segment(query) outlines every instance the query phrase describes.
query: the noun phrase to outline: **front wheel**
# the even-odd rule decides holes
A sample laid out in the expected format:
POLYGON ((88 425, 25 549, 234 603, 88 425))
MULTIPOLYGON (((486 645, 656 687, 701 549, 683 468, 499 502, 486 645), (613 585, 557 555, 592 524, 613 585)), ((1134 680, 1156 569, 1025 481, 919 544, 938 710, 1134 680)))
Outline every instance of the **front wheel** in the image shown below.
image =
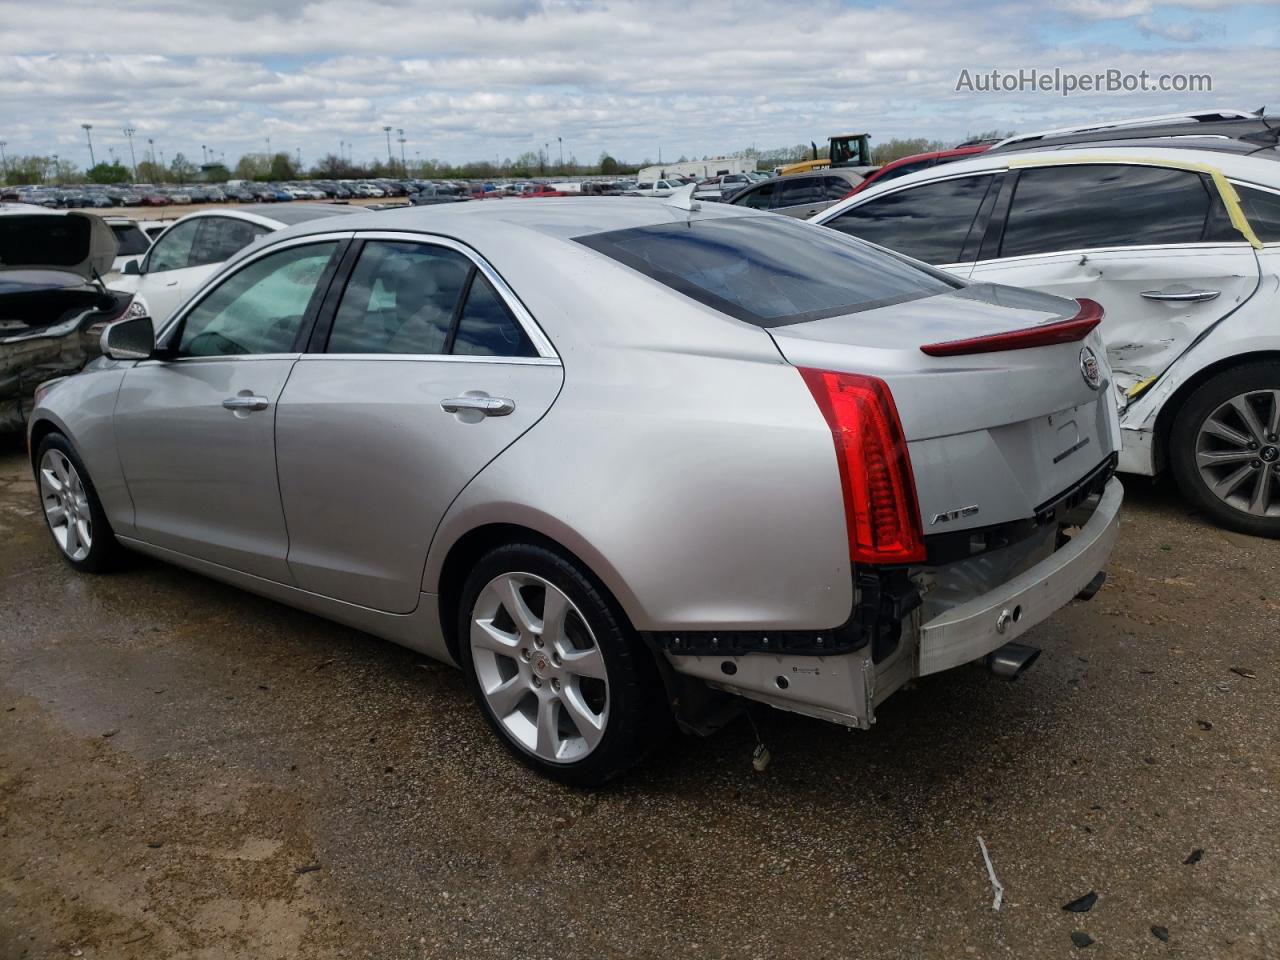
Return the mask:
POLYGON ((1280 362, 1262 362, 1237 367, 1217 375, 1195 390, 1177 413, 1171 433, 1170 462, 1175 479, 1184 495, 1221 526, 1255 536, 1280 537, 1280 362))
POLYGON ((47 526, 64 559, 74 568, 83 572, 104 572, 118 566, 122 551, 114 535, 85 466, 67 438, 62 433, 53 432, 44 437, 38 447, 36 457, 38 490, 47 526))
POLYGON ((652 657, 600 585, 574 563, 540 545, 518 544, 497 548, 482 558, 464 584, 458 628, 460 662, 487 721, 515 756, 544 775, 574 786, 598 785, 638 763, 671 731, 671 718, 652 657))

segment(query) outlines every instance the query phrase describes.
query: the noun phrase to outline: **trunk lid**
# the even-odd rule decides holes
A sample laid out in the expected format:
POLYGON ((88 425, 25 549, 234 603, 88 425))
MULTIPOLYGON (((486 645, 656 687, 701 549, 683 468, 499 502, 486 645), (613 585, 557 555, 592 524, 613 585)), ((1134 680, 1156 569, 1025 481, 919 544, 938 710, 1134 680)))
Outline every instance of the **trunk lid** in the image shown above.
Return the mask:
POLYGON ((7 204, 0 212, 0 273, 17 270, 52 270, 69 272, 87 280, 106 274, 111 269, 118 246, 111 228, 98 216, 76 211, 62 212, 24 206, 21 210, 7 204))
POLYGON ((768 330, 786 360, 796 366, 877 376, 888 384, 898 410, 910 454, 925 536, 1028 518, 1088 475, 1118 447, 1118 427, 1101 340, 1096 330, 1071 342, 954 356, 927 356, 922 345, 980 337, 1067 320, 1080 310, 1076 302, 1023 289, 977 283, 945 294, 848 315, 773 327, 768 330), (1099 383, 1091 385, 1082 369, 1082 351, 1088 347, 1098 362, 1099 383))

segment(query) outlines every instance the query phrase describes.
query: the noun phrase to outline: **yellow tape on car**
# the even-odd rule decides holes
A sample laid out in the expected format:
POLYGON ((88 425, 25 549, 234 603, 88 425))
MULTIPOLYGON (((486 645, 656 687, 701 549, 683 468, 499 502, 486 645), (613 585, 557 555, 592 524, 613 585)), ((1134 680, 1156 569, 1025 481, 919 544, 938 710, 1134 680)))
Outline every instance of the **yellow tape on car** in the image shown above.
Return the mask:
POLYGON ((1048 155, 1014 157, 1009 160, 1009 169, 1032 167, 1091 164, 1120 164, 1154 166, 1184 170, 1206 174, 1211 177, 1228 212, 1231 222, 1249 244, 1256 249, 1261 249, 1263 245, 1250 224, 1241 206, 1238 194, 1219 168, 1206 163, 1192 161, 1094 154, 1077 154, 1065 152, 1048 155))

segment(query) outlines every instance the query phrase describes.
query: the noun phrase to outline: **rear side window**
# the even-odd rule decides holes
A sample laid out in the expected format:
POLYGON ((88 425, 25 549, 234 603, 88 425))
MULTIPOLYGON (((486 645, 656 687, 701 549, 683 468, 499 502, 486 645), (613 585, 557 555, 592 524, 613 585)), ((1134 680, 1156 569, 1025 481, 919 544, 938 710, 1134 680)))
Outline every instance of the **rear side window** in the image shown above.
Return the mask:
POLYGON ((458 355, 523 357, 534 357, 536 353, 529 339, 487 279, 477 272, 474 276, 459 320, 451 352, 458 355))
POLYGON ((385 241, 367 241, 342 296, 326 348, 328 353, 421 355, 450 354, 477 356, 536 357, 532 342, 489 282, 463 254, 444 247, 420 243, 385 241))
POLYGON ((471 266, 469 260, 461 254, 446 248, 407 242, 371 241, 365 245, 344 292, 326 347, 328 353, 425 354, 445 353, 453 317, 471 266))
POLYGON ((961 263, 965 242, 992 181, 992 174, 943 180, 906 188, 853 206, 826 222, 826 226, 932 264, 961 263))
POLYGON ((1000 254, 1001 258, 1090 248, 1192 243, 1201 241, 1212 200, 1202 178, 1194 172, 1134 165, 1098 164, 1023 169, 1019 175, 1004 231, 1000 254))
POLYGON ((767 327, 837 316, 948 292, 961 286, 955 279, 812 225, 777 216, 745 216, 657 225, 584 236, 577 241, 693 299, 736 319, 767 327))
POLYGON ((829 201, 837 201, 842 199, 850 194, 854 187, 849 181, 839 177, 828 177, 824 179, 825 185, 825 198, 829 201))
POLYGON ((1247 219, 1260 240, 1265 243, 1280 242, 1280 194, 1253 188, 1236 185, 1236 190, 1247 219))
POLYGON ((146 234, 135 224, 112 224, 111 228, 117 241, 117 256, 134 256, 146 253, 150 246, 150 242, 146 234))

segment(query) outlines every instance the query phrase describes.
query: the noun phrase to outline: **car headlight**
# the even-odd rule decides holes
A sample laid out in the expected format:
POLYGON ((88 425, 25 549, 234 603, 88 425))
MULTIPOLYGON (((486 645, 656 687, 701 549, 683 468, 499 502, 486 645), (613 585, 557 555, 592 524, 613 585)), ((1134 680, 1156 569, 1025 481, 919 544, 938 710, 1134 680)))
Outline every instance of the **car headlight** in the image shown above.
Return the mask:
POLYGON ((135 296, 122 314, 116 320, 127 320, 136 318, 149 316, 149 308, 144 299, 135 296))

